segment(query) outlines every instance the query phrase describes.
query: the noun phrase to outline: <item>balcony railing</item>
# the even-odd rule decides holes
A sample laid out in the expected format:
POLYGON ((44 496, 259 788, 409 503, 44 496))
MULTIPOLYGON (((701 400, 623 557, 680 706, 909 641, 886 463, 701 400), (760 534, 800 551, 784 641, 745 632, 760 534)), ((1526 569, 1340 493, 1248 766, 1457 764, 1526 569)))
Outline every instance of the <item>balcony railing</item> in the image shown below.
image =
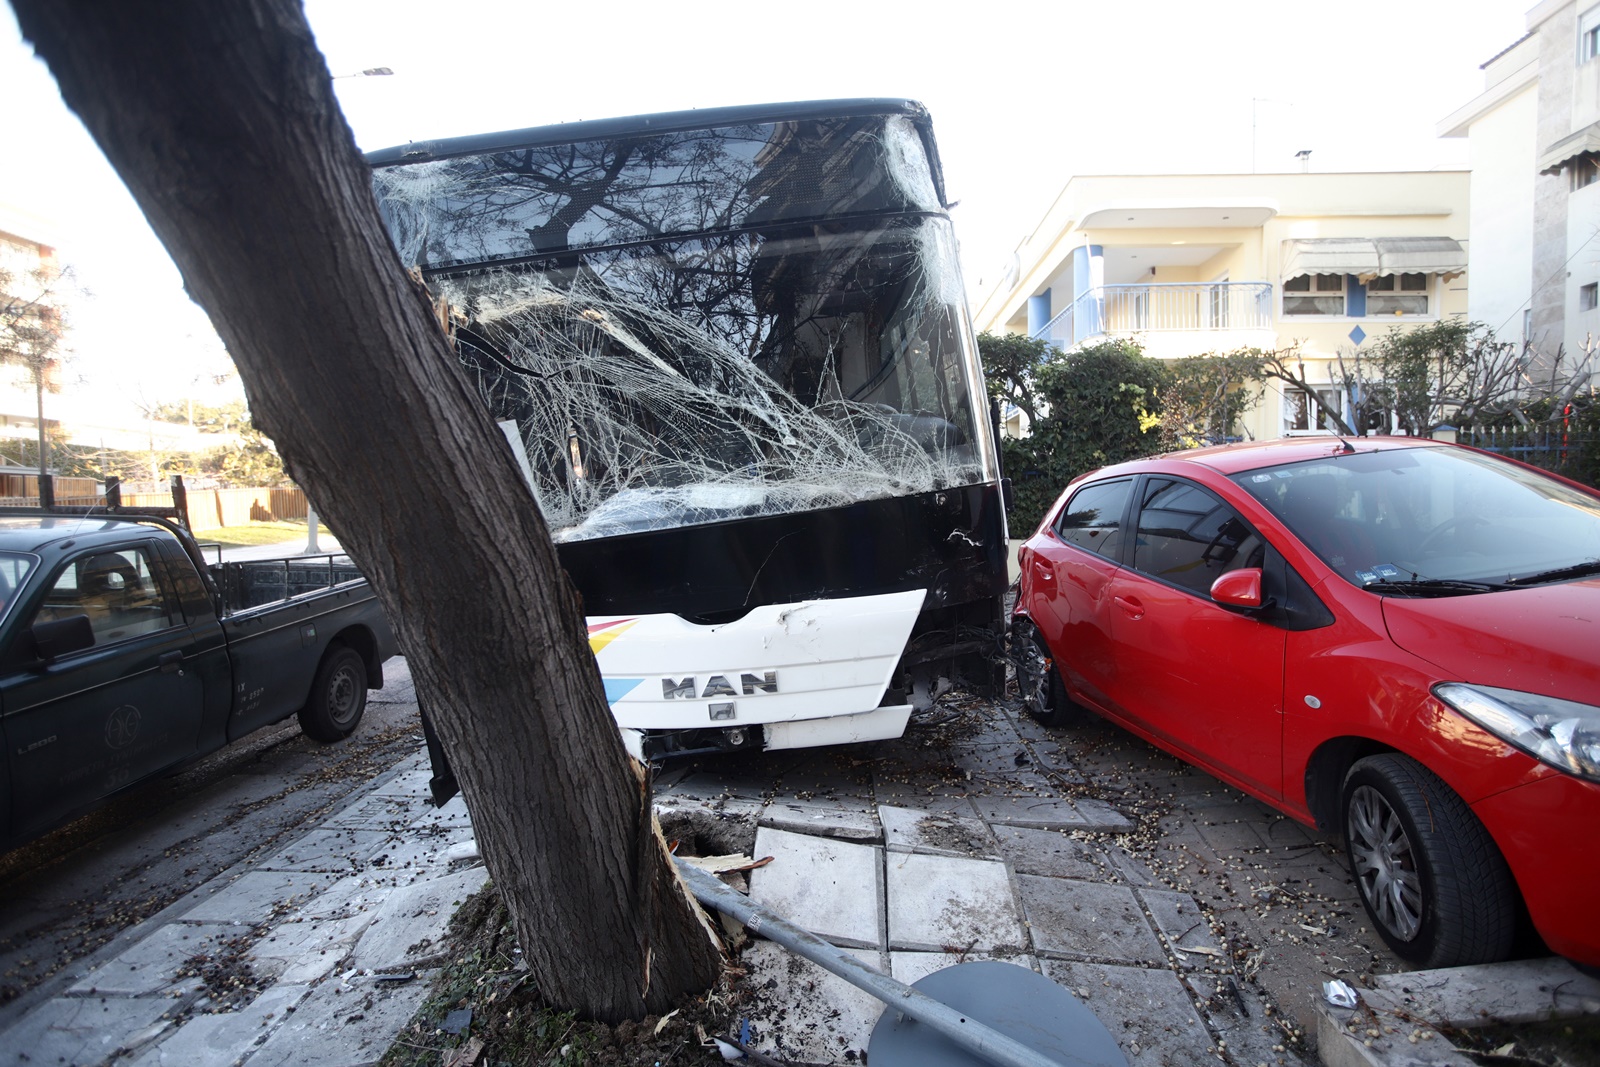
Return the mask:
POLYGON ((1204 332, 1270 330, 1272 326, 1272 286, 1266 282, 1222 282, 1145 285, 1108 285, 1087 291, 1032 335, 1068 346, 1101 335, 1129 335, 1153 332, 1204 332))

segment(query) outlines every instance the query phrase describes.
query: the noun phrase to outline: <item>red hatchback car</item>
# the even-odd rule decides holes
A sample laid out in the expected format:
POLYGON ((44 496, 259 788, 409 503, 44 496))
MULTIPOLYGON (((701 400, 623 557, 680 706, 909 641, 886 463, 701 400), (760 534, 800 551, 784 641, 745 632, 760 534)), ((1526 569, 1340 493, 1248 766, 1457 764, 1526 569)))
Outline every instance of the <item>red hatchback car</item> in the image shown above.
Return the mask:
POLYGON ((1590 968, 1600 961, 1600 493, 1477 450, 1412 439, 1318 437, 1202 449, 1106 468, 1074 480, 1020 552, 1021 578, 1012 632, 1029 711, 1050 724, 1085 706, 1305 823, 1342 833, 1365 908, 1393 951, 1430 968, 1492 961, 1509 955, 1521 905, 1550 949, 1590 968))

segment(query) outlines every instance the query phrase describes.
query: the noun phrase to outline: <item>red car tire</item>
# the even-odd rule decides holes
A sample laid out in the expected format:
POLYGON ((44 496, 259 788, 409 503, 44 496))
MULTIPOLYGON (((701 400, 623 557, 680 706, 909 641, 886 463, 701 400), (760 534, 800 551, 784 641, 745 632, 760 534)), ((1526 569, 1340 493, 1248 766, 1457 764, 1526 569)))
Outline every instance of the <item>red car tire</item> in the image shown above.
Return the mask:
POLYGON ((1341 812, 1350 869, 1365 908, 1383 939, 1398 956, 1425 969, 1494 962, 1509 957, 1515 935, 1517 894, 1508 866, 1485 828, 1458 795, 1419 762, 1394 752, 1356 761, 1345 779, 1341 812))

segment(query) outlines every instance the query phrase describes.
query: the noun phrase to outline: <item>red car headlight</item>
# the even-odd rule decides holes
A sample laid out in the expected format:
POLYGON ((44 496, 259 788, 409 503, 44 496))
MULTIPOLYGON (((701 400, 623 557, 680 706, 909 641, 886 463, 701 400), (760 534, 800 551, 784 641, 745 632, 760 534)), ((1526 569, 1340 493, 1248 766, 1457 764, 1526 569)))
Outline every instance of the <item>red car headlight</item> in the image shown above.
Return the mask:
POLYGON ((1496 736, 1550 766, 1580 778, 1600 782, 1600 707, 1526 692, 1462 683, 1442 683, 1431 688, 1434 695, 1453 709, 1496 736))

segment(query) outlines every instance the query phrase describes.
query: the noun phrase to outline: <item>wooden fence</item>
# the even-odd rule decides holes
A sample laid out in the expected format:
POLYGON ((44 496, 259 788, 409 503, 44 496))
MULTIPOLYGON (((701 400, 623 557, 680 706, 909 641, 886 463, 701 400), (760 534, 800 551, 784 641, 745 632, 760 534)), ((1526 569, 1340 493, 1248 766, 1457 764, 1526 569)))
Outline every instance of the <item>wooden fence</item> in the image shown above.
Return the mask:
MULTIPOLYGON (((302 489, 235 488, 231 489, 190 489, 187 494, 190 519, 195 529, 202 530, 245 525, 253 521, 306 521, 309 509, 302 489)), ((104 506, 104 496, 92 495, 96 484, 90 480, 57 478, 56 483, 56 502, 61 505, 78 506, 104 506), (87 494, 84 487, 66 483, 87 481, 87 494)), ((121 498, 125 507, 171 507, 173 502, 169 493, 124 493, 121 498)), ((31 494, 0 496, 0 506, 37 506, 37 479, 29 479, 31 494)))

